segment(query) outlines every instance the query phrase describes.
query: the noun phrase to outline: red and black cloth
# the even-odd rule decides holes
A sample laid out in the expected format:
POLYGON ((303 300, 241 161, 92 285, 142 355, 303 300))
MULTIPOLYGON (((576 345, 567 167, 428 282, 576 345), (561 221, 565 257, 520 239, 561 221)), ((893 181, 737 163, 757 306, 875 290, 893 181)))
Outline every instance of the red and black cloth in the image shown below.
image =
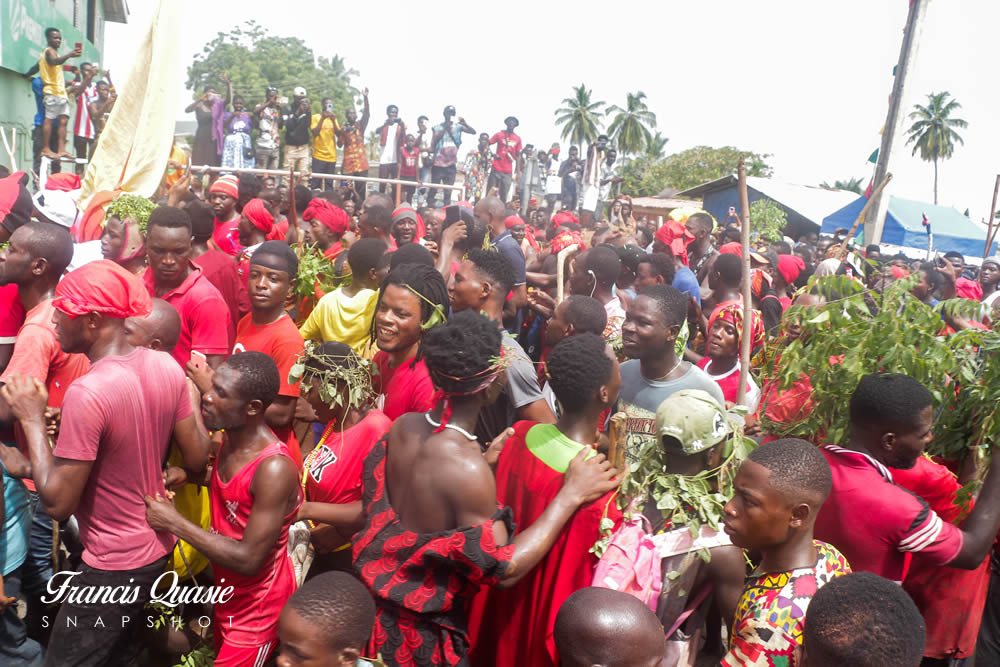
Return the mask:
POLYGON ((363 528, 354 538, 353 557, 355 570, 374 596, 376 603, 376 620, 367 655, 380 655, 386 666, 468 665, 469 643, 466 614, 467 603, 480 587, 494 585, 507 569, 515 548, 513 544, 497 545, 493 535, 494 522, 503 521, 510 536, 515 532, 511 509, 499 507, 490 519, 482 524, 431 533, 416 533, 403 528, 387 497, 385 483, 386 435, 373 448, 364 463, 363 528))

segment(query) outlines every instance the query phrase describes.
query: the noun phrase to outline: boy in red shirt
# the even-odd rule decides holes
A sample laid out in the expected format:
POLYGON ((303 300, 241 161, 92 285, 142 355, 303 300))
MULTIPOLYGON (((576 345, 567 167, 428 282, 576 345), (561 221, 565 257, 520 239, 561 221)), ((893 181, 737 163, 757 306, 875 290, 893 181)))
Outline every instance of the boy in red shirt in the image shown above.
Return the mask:
MULTIPOLYGON (((415 137, 411 134, 406 134, 404 145, 400 152, 399 177, 400 180, 417 181, 417 173, 419 156, 420 152, 417 146, 415 137)), ((402 199, 407 202, 412 204, 412 198, 417 186, 415 185, 402 186, 402 199)))
POLYGON ((372 335, 379 349, 373 360, 378 370, 375 380, 375 390, 378 395, 376 406, 392 421, 408 412, 425 412, 435 405, 432 399, 434 389, 423 360, 417 360, 417 353, 425 330, 443 321, 449 301, 447 288, 441 275, 432 267, 415 264, 402 264, 391 271, 381 289, 372 324, 372 335))
MULTIPOLYGON (((231 356, 212 376, 212 389, 204 396, 201 411, 206 427, 213 430, 225 429, 226 437, 215 464, 197 482, 209 486, 212 515, 210 533, 182 517, 167 498, 145 496, 148 525, 171 533, 188 542, 213 563, 217 586, 231 592, 228 598, 215 604, 213 626, 216 655, 215 664, 221 667, 263 664, 276 649, 278 616, 296 587, 294 568, 287 551, 288 529, 295 519, 302 498, 296 468, 285 445, 279 441, 264 420, 267 408, 278 395, 280 380, 276 365, 267 355, 257 352, 244 352, 231 356)), ((185 471, 169 467, 166 476, 172 486, 188 481, 185 471)))
POLYGON ((229 341, 233 338, 234 324, 230 321, 229 310, 218 289, 204 276, 201 268, 191 262, 192 228, 190 216, 185 210, 168 206, 160 206, 151 213, 147 226, 146 249, 149 267, 142 277, 149 296, 161 298, 174 306, 181 318, 182 326, 180 339, 171 356, 183 367, 192 359, 192 352, 200 353, 210 367, 217 367, 229 351, 229 341))

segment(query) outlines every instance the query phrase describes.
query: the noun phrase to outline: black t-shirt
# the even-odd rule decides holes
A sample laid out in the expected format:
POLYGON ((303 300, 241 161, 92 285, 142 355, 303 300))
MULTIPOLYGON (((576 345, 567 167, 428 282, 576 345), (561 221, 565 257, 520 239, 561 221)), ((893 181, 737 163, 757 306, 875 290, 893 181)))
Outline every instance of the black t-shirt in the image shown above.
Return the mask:
POLYGON ((289 115, 285 121, 285 132, 286 144, 290 146, 301 146, 310 143, 310 135, 311 113, 289 115))

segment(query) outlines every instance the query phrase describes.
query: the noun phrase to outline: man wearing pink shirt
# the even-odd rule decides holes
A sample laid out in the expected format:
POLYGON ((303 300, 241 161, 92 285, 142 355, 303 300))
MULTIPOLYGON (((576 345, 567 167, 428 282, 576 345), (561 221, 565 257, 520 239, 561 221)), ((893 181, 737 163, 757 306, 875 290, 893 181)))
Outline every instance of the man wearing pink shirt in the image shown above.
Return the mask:
MULTIPOLYGON (((55 449, 49 447, 45 422, 46 392, 36 379, 14 374, 0 392, 23 429, 28 446, 31 474, 45 510, 57 521, 76 516, 84 550, 82 571, 57 573, 49 585, 50 594, 62 604, 58 617, 50 621, 53 631, 46 658, 49 664, 130 664, 140 649, 141 612, 176 540, 170 533, 153 531, 145 521, 144 495, 165 493, 161 469, 172 436, 183 455, 185 469, 203 470, 208 463, 209 441, 182 371, 165 353, 131 346, 126 339, 124 324, 126 317, 146 317, 151 311, 151 299, 138 278, 108 259, 90 263, 68 274, 55 289, 53 321, 60 347, 67 353, 85 354, 91 369, 68 387, 62 405, 62 423, 55 449), (119 591, 116 596, 93 603, 67 599, 73 587, 91 587, 98 591, 119 591)), ((13 448, 2 448, 0 456, 22 456, 13 448)))
POLYGON ((151 213, 147 226, 146 249, 149 268, 142 277, 149 296, 161 298, 173 305, 180 315, 182 323, 181 336, 171 356, 184 368, 194 352, 204 355, 206 363, 213 368, 217 367, 228 354, 231 340, 235 339, 235 330, 229 314, 229 309, 218 290, 204 275, 201 268, 190 262, 192 230, 190 216, 185 210, 162 205, 151 213))

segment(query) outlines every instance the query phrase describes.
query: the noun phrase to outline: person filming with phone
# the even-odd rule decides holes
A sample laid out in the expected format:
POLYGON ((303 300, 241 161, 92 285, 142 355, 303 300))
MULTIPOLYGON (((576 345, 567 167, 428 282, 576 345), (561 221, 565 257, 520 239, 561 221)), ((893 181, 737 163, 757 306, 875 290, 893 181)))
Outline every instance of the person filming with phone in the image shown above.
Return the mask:
POLYGON ((315 177, 315 174, 335 174, 337 156, 336 135, 340 128, 340 124, 334 112, 333 100, 327 97, 322 99, 319 113, 312 114, 311 121, 312 146, 313 150, 312 161, 312 171, 314 175, 311 184, 312 190, 319 190, 334 189, 334 181, 315 177))

